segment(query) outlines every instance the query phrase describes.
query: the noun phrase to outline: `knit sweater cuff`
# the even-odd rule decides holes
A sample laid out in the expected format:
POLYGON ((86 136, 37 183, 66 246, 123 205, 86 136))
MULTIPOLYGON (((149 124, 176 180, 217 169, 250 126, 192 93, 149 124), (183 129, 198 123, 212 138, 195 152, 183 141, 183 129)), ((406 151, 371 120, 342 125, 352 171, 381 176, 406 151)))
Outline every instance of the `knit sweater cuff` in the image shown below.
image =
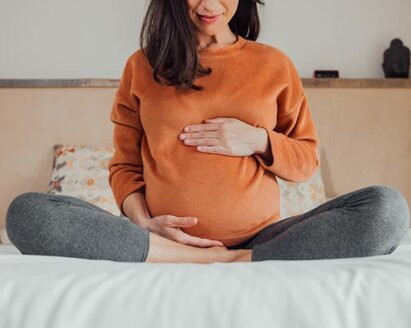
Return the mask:
POLYGON ((130 194, 139 190, 145 186, 145 181, 140 181, 136 183, 130 183, 126 184, 121 188, 120 188, 114 196, 118 207, 120 211, 123 216, 127 216, 125 214, 122 206, 125 199, 130 194))

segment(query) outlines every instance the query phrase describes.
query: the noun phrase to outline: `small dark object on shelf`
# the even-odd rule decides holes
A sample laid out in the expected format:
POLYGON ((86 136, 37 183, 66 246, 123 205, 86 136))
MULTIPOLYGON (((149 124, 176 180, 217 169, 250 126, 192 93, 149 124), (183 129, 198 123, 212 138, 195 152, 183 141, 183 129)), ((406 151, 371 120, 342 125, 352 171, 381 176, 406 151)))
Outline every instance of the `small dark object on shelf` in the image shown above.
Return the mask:
POLYGON ((313 77, 316 78, 339 78, 339 71, 337 70, 315 70, 314 73, 313 77))
POLYGON ((389 48, 385 50, 383 58, 384 61, 382 65, 384 72, 386 78, 409 78, 410 62, 410 49, 404 45, 401 39, 396 38, 392 40, 389 48))

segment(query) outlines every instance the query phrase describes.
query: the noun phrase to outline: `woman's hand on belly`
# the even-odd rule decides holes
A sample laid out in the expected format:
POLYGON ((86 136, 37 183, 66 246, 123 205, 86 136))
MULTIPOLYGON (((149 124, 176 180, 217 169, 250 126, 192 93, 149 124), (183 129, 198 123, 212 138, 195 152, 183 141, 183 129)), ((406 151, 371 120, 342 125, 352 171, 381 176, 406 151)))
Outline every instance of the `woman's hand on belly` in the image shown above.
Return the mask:
POLYGON ((201 152, 234 156, 250 156, 259 151, 266 148, 268 138, 265 130, 251 125, 236 118, 229 118, 219 117, 221 118, 208 119, 204 120, 205 124, 194 124, 184 127, 184 132, 179 135, 179 139, 183 141, 186 146, 195 146, 201 152))
POLYGON ((225 248, 222 242, 217 240, 213 240, 192 236, 182 231, 179 227, 189 227, 197 224, 197 217, 180 217, 172 215, 161 215, 159 216, 155 216, 149 219, 147 228, 152 232, 164 237, 178 242, 186 245, 198 247, 203 247, 220 246, 225 248))

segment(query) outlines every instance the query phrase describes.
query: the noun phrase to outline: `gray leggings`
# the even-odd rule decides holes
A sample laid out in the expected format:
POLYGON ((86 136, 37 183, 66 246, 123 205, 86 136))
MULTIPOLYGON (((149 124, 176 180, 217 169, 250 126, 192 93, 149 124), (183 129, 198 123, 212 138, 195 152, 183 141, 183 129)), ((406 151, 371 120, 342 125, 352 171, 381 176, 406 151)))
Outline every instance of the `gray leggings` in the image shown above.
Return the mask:
MULTIPOLYGON (((393 252, 409 229, 410 219, 410 212, 406 201, 400 192, 393 188, 383 185, 372 185, 334 198, 305 213, 283 219, 264 228, 251 238, 239 245, 228 247, 228 249, 252 248, 252 261, 277 260, 299 260, 360 257, 389 254, 393 252)), ((9 206, 6 219, 6 227, 9 238, 22 254, 58 256, 130 262, 145 262, 149 248, 149 230, 139 227, 123 216, 116 216, 92 204, 74 197, 36 192, 26 192, 16 197, 9 206)))

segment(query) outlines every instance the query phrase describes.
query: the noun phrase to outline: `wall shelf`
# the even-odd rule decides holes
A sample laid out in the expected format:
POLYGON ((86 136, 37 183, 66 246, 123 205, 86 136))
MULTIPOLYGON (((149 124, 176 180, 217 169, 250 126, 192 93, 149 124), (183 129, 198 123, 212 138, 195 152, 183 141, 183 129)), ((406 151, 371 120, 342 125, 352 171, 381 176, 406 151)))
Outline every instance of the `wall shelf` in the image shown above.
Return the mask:
POLYGON ((358 79, 336 78, 304 78, 302 79, 304 87, 311 88, 411 88, 411 79, 400 78, 378 79, 358 79))
MULTIPOLYGON (((72 88, 84 87, 91 88, 117 88, 119 83, 119 79, 0 79, 0 88, 72 88)), ((357 79, 335 78, 302 78, 302 81, 305 88, 397 88, 411 88, 411 79, 357 79)))

